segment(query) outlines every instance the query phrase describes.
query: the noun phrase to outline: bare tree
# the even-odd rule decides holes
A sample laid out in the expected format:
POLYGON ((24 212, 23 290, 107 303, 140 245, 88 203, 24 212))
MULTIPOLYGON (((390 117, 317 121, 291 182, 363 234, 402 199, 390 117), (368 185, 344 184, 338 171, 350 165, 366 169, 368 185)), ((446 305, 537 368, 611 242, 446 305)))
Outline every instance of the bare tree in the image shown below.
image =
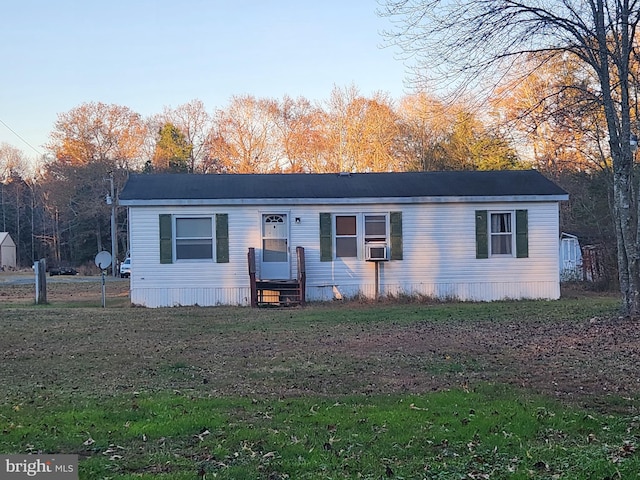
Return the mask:
POLYGON ((191 148, 189 155, 189 172, 194 173, 202 171, 207 152, 207 139, 212 126, 211 123, 211 117, 207 112, 203 102, 199 100, 195 99, 187 103, 179 106, 173 109, 166 107, 160 117, 162 125, 169 123, 178 128, 191 148))
POLYGON ((446 139, 449 134, 449 128, 452 124, 451 117, 453 108, 448 108, 442 101, 421 92, 414 95, 404 97, 400 103, 398 113, 401 119, 401 132, 402 138, 397 153, 405 170, 441 170, 450 168, 449 160, 439 154, 440 146, 446 139))
MULTIPOLYGON (((141 152, 147 133, 147 126, 140 115, 123 106, 94 103, 85 103, 67 112, 59 114, 54 130, 50 135, 51 141, 47 147, 55 154, 54 158, 47 161, 43 167, 42 189, 46 191, 50 217, 55 217, 54 242, 56 249, 55 258, 64 257, 80 262, 89 259, 103 248, 103 238, 108 238, 110 210, 105 201, 106 194, 110 193, 108 178, 112 176, 116 192, 120 191, 126 180, 128 173, 139 165, 141 152)), ((118 215, 125 217, 122 210, 118 215)))
POLYGON ((315 171, 318 163, 324 152, 325 144, 323 135, 325 116, 323 111, 319 107, 312 105, 310 101, 303 97, 293 98, 286 96, 278 103, 276 123, 278 139, 277 144, 281 151, 279 157, 281 158, 280 165, 281 169, 286 172, 294 172, 315 171))
POLYGON ((422 92, 402 99, 398 113, 401 119, 401 140, 398 144, 396 155, 405 170, 482 170, 509 169, 519 165, 517 156, 508 139, 496 125, 489 124, 472 111, 469 105, 461 103, 450 104, 422 92))
POLYGON ((0 144, 0 182, 4 181, 14 174, 25 175, 27 170, 27 161, 22 151, 4 142, 0 144))
POLYGON ((318 166, 318 171, 335 172, 392 171, 398 169, 394 151, 395 143, 400 133, 399 121, 390 99, 382 93, 377 93, 371 98, 363 97, 354 85, 343 89, 334 86, 327 104, 324 129, 325 129, 326 150, 323 164, 318 166))
POLYGON ((594 82, 598 80, 587 76, 583 66, 565 55, 550 59, 524 79, 516 79, 504 81, 492 101, 493 114, 526 151, 527 155, 539 169, 556 178, 566 172, 590 172, 601 171, 611 178, 611 187, 613 183, 610 158, 608 151, 604 111, 598 103, 593 101, 593 96, 579 86, 585 82, 594 82))
POLYGON ((233 96, 227 110, 217 110, 214 116, 213 127, 208 142, 208 156, 211 161, 217 164, 222 171, 233 173, 269 173, 280 170, 278 155, 280 152, 276 145, 276 132, 277 104, 274 100, 264 99, 257 99, 252 96, 233 96))
POLYGON ((53 151, 58 160, 75 165, 85 165, 94 161, 109 162, 116 168, 127 170, 133 169, 138 166, 141 150, 146 134, 146 126, 140 115, 132 111, 128 107, 91 102, 83 104, 65 113, 59 114, 56 122, 54 131, 50 134, 51 142, 46 146, 49 150, 53 151))
POLYGON ((29 243, 26 233, 30 236, 30 232, 24 228, 23 214, 31 207, 28 197, 28 190, 24 177, 29 169, 27 160, 22 151, 6 143, 0 143, 0 231, 9 232, 18 246, 18 264, 24 264, 24 245, 29 243))
POLYGON ((619 276, 624 315, 640 315, 640 225, 637 220, 638 202, 634 195, 633 154, 630 143, 633 82, 631 63, 636 61, 635 52, 636 31, 640 14, 639 0, 473 0, 450 2, 431 0, 386 0, 381 14, 395 22, 395 28, 386 33, 386 38, 413 58, 414 81, 446 82, 447 87, 460 91, 466 88, 487 86, 486 80, 496 80, 496 76, 523 65, 535 53, 542 62, 557 55, 566 55, 573 58, 591 72, 594 82, 584 82, 580 87, 603 109, 613 168, 613 200, 617 239, 619 276))

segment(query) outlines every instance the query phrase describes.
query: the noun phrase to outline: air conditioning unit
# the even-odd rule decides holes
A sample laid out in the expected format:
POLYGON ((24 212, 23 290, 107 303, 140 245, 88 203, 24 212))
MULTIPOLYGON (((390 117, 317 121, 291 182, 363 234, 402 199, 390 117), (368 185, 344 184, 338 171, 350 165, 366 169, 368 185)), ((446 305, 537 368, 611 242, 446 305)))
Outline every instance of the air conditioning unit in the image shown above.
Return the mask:
POLYGON ((373 242, 365 244, 365 261, 388 261, 388 250, 386 242, 373 242))

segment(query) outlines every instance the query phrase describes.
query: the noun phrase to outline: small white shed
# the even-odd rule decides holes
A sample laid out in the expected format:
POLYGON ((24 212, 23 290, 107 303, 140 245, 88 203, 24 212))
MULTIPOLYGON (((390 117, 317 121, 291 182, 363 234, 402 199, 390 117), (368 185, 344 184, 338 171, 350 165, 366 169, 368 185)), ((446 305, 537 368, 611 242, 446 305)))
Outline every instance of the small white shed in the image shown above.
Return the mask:
POLYGON ((560 239, 559 263, 560 267, 560 281, 575 281, 583 279, 583 265, 581 249, 578 237, 568 233, 562 232, 560 239))
POLYGON ((17 264, 17 252, 15 243, 11 237, 8 232, 0 232, 0 270, 15 269, 17 264))

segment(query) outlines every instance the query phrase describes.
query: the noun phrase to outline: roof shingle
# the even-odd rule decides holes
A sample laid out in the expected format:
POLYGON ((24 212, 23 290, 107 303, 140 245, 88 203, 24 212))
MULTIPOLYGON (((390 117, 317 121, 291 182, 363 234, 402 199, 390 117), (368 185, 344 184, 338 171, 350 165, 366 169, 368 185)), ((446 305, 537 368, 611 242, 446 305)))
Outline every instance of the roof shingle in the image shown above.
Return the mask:
POLYGON ((535 170, 517 170, 513 171, 469 171, 320 174, 132 174, 119 197, 124 205, 131 201, 160 200, 222 200, 245 199, 330 199, 440 197, 515 196, 566 196, 567 192, 535 170))

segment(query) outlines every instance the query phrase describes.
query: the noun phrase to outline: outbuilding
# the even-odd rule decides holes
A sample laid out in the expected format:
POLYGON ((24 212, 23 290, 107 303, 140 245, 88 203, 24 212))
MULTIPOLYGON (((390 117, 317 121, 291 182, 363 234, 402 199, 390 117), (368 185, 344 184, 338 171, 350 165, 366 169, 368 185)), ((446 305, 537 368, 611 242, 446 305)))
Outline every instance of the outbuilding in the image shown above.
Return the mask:
POLYGON ((563 231, 560 236, 560 250, 559 254, 560 266, 560 278, 561 282, 578 281, 583 279, 583 263, 580 243, 577 236, 563 231))
POLYGON ((341 298, 388 296, 418 296, 467 301, 490 301, 506 299, 559 299, 559 202, 569 199, 566 192, 535 170, 329 174, 132 174, 120 195, 120 205, 128 207, 130 252, 133 267, 130 283, 132 304, 154 307, 186 305, 256 305, 256 296, 267 290, 277 291, 279 301, 297 300, 294 295, 282 294, 288 282, 302 281, 299 301, 324 301, 341 298))
POLYGON ((17 263, 17 249, 15 243, 8 232, 0 232, 0 270, 7 270, 16 269, 17 263))

